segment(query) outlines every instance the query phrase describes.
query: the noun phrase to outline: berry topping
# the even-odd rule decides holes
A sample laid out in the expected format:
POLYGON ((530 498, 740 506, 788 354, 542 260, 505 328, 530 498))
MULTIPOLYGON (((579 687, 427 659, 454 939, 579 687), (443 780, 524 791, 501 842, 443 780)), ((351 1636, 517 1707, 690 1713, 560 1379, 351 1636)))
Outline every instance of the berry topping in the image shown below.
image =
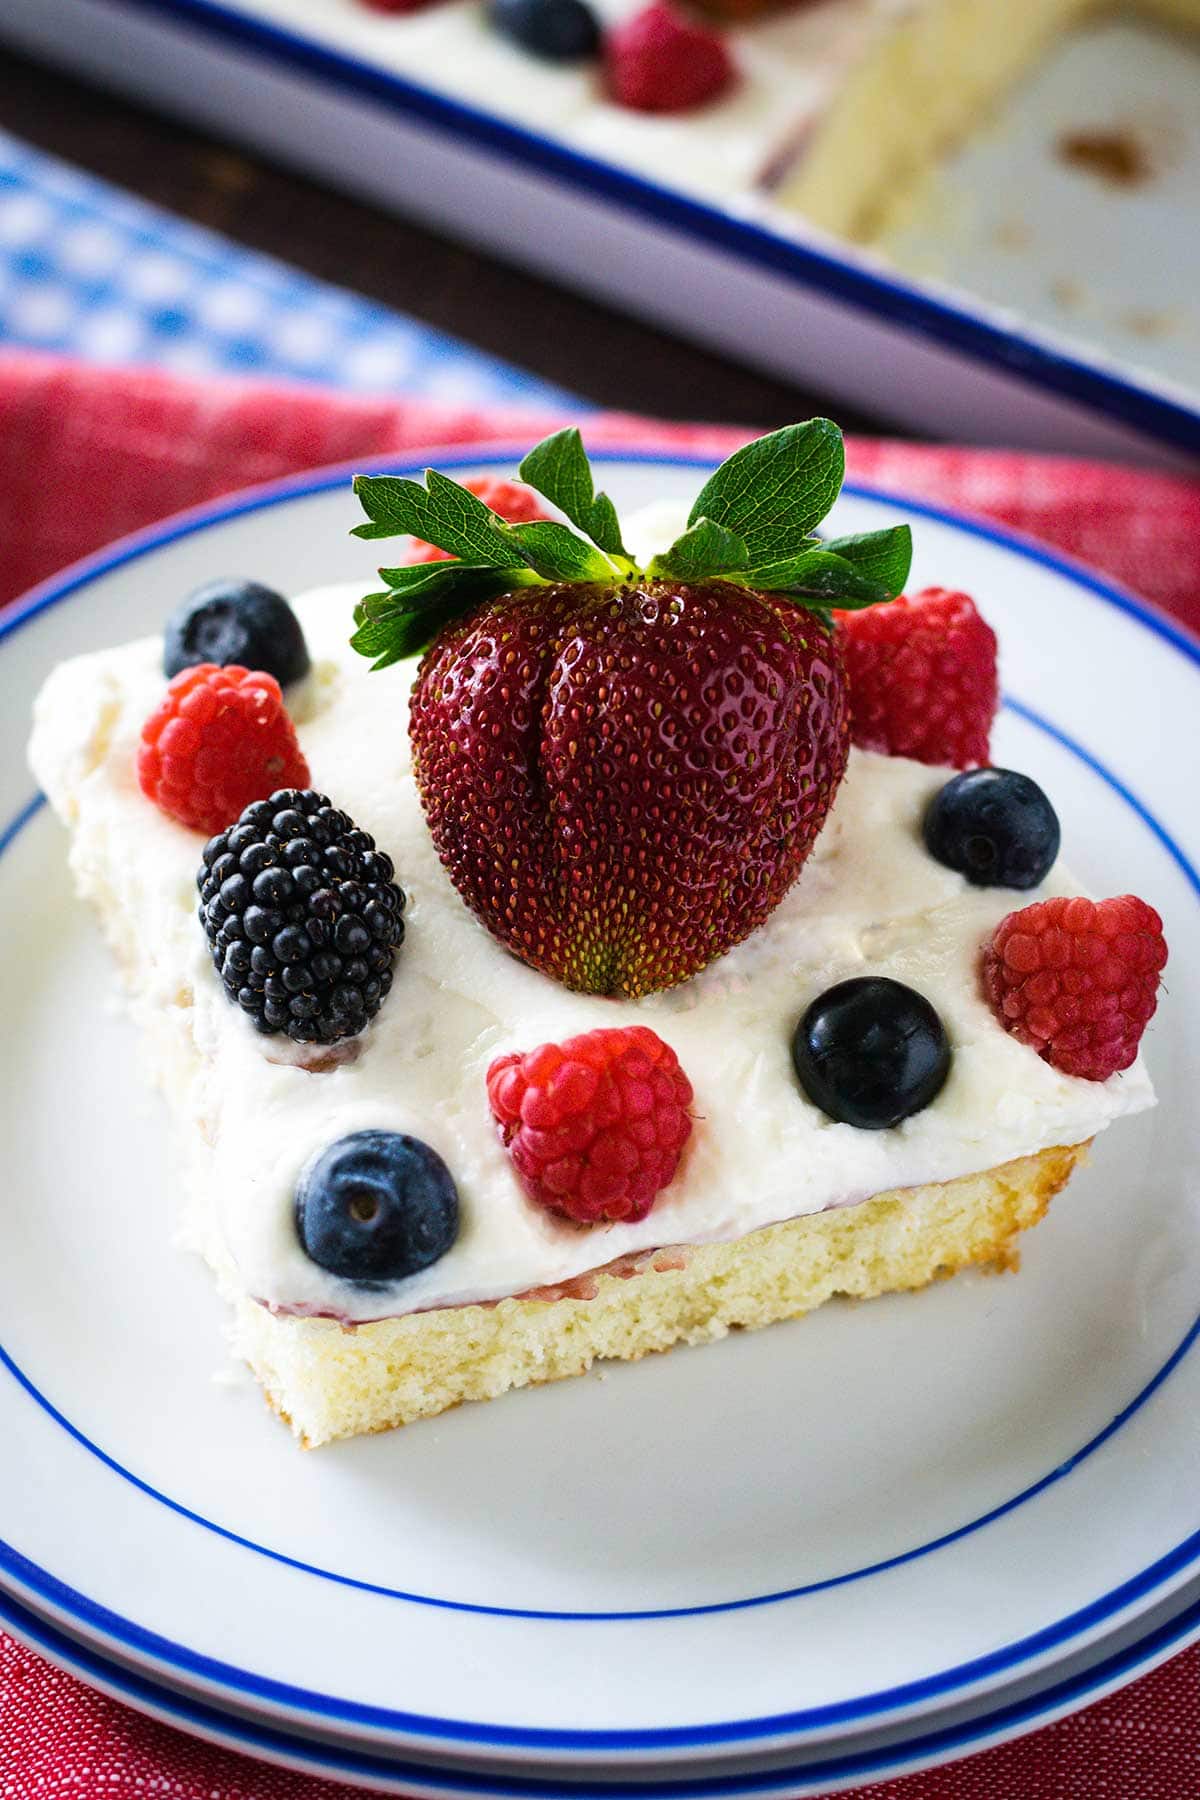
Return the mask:
POLYGON ((520 592, 447 630, 423 663, 409 711, 415 770, 434 844, 467 905, 518 955, 571 988, 636 996, 683 981, 756 928, 789 890, 823 822, 844 768, 848 742, 842 672, 834 639, 818 622, 780 600, 721 586, 652 582, 587 592, 572 586, 549 590, 535 607, 520 592))
POLYGON ((1003 1027, 1064 1074, 1101 1081, 1133 1064, 1144 1029, 1156 1009, 1161 972, 1168 958, 1160 915, 1139 897, 1127 895, 1095 902, 1083 897, 1054 897, 1013 912, 1001 921, 984 953, 983 978, 989 1000, 1003 1027))
POLYGON ((951 1051, 939 1014, 920 993, 887 977, 860 977, 845 981, 825 991, 810 1005, 795 1032, 791 1051, 798 1080, 810 1100, 831 1118, 865 1130, 887 1129, 927 1107, 942 1089, 950 1069, 951 1051))
MULTIPOLYGON (((501 518, 510 523, 532 522, 546 519, 548 515, 531 489, 517 482, 491 477, 468 478, 463 484, 464 490, 474 495, 501 518)), ((402 559, 404 566, 451 559, 452 553, 418 537, 413 536, 402 559)))
POLYGON ((973 885, 1027 889, 1040 885, 1055 862, 1060 844, 1060 825, 1054 809, 1041 788, 1024 774, 988 766, 961 773, 945 784, 932 799, 923 820, 923 838, 931 857, 961 874, 973 885))
POLYGON ((288 784, 307 784, 310 773, 276 679, 268 673, 201 663, 174 676, 162 701, 144 725, 135 765, 142 792, 165 812, 187 827, 210 834, 229 824, 249 804, 288 784))
POLYGON ((282 1033, 299 1042, 329 1044, 359 1034, 377 1013, 391 985, 394 956, 404 938, 404 893, 394 882, 392 860, 322 793, 285 789, 247 807, 235 824, 207 843, 197 881, 201 897, 200 918, 225 989, 263 1033, 282 1033))
POLYGON ((611 30, 606 44, 606 73, 610 95, 627 108, 654 113, 674 113, 699 107, 725 91, 736 80, 736 66, 721 36, 689 19, 666 0, 656 0, 611 30))
POLYGON ((999 702, 995 635, 966 594, 930 587, 911 597, 901 596, 888 605, 838 616, 850 694, 852 743, 862 748, 932 764, 962 768, 988 762, 990 729, 999 702))
MULTIPOLYGON (((555 62, 577 61, 595 55, 599 49, 601 34, 596 16, 584 0, 490 0, 489 17, 495 28, 535 56, 555 62)), ((489 504, 502 516, 510 519, 518 517, 493 500, 489 504)))
POLYGON ((289 603, 275 591, 252 581, 219 578, 190 593, 170 617, 165 628, 163 666, 168 678, 197 664, 236 665, 270 673, 283 687, 302 678, 310 669, 310 658, 301 627, 289 603))
POLYGON ((525 1053, 499 1057, 487 1074, 488 1099, 503 1140, 532 1200, 578 1223, 633 1222, 644 1218, 674 1176, 693 1124, 688 1110, 694 1091, 673 1050, 649 1028, 599 1029, 525 1053))
POLYGON ((426 649, 412 691, 409 720, 415 779, 435 847, 463 900, 500 942, 532 966, 574 989, 636 997, 686 980, 760 926, 794 882, 825 819, 849 752, 844 670, 827 608, 888 600, 904 582, 912 553, 908 527, 823 542, 812 535, 839 491, 845 464, 841 435, 828 420, 810 420, 746 445, 709 477, 678 540, 640 566, 625 547, 613 502, 595 487, 578 431, 562 431, 530 451, 519 472, 571 521, 507 522, 459 485, 430 469, 425 484, 393 477, 358 477, 354 486, 369 519, 355 531, 369 540, 408 533, 436 541, 452 560, 380 569, 384 590, 367 595, 356 609, 353 646, 381 668, 426 649))
POLYGON ((350 1133, 317 1154, 303 1170, 296 1189, 296 1223, 300 1242, 311 1260, 337 1276, 363 1285, 387 1284, 415 1274, 439 1260, 455 1243, 459 1226, 458 1194, 453 1180, 442 1158, 420 1139, 390 1131, 365 1129, 350 1133))

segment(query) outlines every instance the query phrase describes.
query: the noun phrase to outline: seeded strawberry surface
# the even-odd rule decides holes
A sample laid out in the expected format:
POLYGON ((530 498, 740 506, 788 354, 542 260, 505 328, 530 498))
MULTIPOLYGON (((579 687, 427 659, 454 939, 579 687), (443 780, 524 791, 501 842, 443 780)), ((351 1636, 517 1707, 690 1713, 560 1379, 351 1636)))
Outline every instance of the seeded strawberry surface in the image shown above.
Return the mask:
POLYGON ((444 629, 422 662, 410 709, 414 767, 433 841, 459 893, 488 929, 521 959, 573 989, 635 997, 685 981, 760 926, 794 883, 822 824, 846 766, 848 725, 844 675, 836 641, 818 619, 780 598, 718 581, 696 584, 641 579, 620 588, 572 584, 501 596, 444 629))

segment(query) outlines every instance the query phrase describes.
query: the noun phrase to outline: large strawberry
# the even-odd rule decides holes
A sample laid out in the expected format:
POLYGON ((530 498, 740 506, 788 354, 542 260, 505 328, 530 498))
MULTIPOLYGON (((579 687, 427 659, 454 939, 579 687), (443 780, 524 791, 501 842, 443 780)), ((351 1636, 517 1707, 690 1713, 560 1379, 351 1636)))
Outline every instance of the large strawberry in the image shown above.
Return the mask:
POLYGON ((577 432, 561 432, 526 457, 520 473, 590 537, 589 543, 558 522, 507 524, 446 477, 427 471, 427 486, 382 476, 355 482, 371 521, 359 535, 416 534, 450 551, 456 560, 380 571, 389 587, 360 605, 355 646, 383 666, 428 645, 413 691, 410 724, 418 786, 435 845, 460 895, 493 934, 519 957, 573 989, 637 996, 682 982, 760 926, 798 876, 845 769, 849 727, 844 671, 827 610, 889 599, 904 583, 911 549, 907 527, 821 545, 811 534, 841 487, 841 435, 828 421, 812 421, 750 444, 718 469, 698 498, 685 535, 641 570, 625 550, 612 503, 596 493, 577 432))

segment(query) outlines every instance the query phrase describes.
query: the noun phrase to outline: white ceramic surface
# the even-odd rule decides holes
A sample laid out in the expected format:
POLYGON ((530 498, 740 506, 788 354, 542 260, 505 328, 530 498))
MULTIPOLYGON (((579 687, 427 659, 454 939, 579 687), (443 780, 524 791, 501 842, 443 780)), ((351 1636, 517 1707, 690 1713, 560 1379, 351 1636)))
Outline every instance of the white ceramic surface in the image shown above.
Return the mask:
MULTIPOLYGON (((204 1270, 170 1249, 170 1172, 161 1114, 144 1087, 96 930, 65 888, 62 834, 42 808, 11 833, 0 857, 0 956, 7 1028, 0 1125, 6 1156, 0 1391, 0 1585, 100 1653, 211 1704, 377 1751, 545 1768, 701 1766, 735 1755, 813 1757, 887 1731, 915 1736, 950 1708, 985 1709, 1011 1690, 1054 1692, 1066 1672, 1118 1641, 1146 1642, 1163 1609, 1183 1615, 1200 1562, 1200 1351, 1191 1350, 1200 1273, 1195 1114, 1200 839, 1193 792, 1196 651, 1115 594, 997 536, 868 494, 845 495, 835 525, 853 531, 908 516, 916 523, 915 579, 967 586, 1000 631, 1009 704, 996 731, 996 758, 1036 774, 1059 805, 1069 861, 1097 892, 1140 891, 1163 911, 1172 948, 1167 995, 1146 1044, 1162 1106, 1113 1130, 1028 1243, 1019 1279, 969 1275, 917 1296, 826 1309, 812 1319, 458 1412, 405 1432, 304 1456, 266 1415, 254 1386, 222 1365, 219 1310, 204 1270)), ((21 766, 27 702, 58 657, 154 628, 177 595, 210 574, 238 569, 290 590, 371 572, 372 548, 345 537, 356 513, 344 476, 321 476, 161 530, 53 588, 0 642, 0 818, 17 821, 32 796, 21 766)), ((620 505, 696 491, 703 469, 648 453, 606 462, 602 478, 620 505)))
MULTIPOLYGON (((861 1788, 863 1781, 893 1777, 947 1763, 1012 1740, 1100 1699, 1200 1638, 1200 1589, 1194 1587, 1189 1602, 1170 1601, 1131 1627, 1132 1640, 1092 1664, 1079 1659, 1059 1670, 1054 1688, 1035 1681, 1018 1692, 1003 1691, 918 1724, 771 1758, 736 1757, 692 1767, 627 1771, 618 1766, 598 1770, 606 1800, 662 1800, 666 1778, 671 1800, 748 1800, 764 1795, 774 1800, 798 1800, 861 1788)), ((541 1770, 528 1761, 516 1775, 500 1767, 436 1761, 404 1761, 332 1739, 328 1741, 213 1707, 151 1681, 96 1654, 0 1594, 0 1625, 66 1670, 143 1713, 214 1743, 276 1764, 379 1792, 441 1800, 460 1795, 468 1800, 576 1800, 598 1791, 582 1771, 541 1770)))
POLYGON ((982 129, 926 178, 904 223, 887 237, 886 248, 902 271, 1006 304, 1043 329, 1091 342, 1122 364, 1195 389, 1200 373, 1200 234, 1195 225, 1200 187, 1200 36, 1157 30, 1131 16, 1101 17, 1067 38, 982 129), (1062 145, 1078 135, 1106 138, 1133 159, 1134 174, 1123 181, 1064 156, 1062 145))

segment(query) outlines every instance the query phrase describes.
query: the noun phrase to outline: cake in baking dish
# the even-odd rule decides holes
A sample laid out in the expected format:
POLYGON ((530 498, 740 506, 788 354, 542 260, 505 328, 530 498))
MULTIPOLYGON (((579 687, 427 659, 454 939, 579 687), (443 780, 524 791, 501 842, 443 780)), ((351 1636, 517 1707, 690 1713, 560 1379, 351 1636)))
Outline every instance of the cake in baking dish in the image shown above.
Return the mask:
POLYGON ((170 1109, 189 1199, 186 1227, 232 1306, 234 1343, 305 1444, 395 1426, 473 1399, 807 1312, 828 1298, 913 1288, 972 1263, 1004 1264, 1103 1126, 1154 1101, 1138 1048, 1166 952, 1155 912, 1133 896, 1092 903, 1062 865, 1053 805, 1029 777, 988 765, 996 640, 968 597, 942 588, 894 599, 909 571, 906 527, 841 540, 814 535, 841 483, 840 434, 819 420, 751 443, 710 477, 691 512, 659 504, 623 530, 571 432, 557 434, 521 464, 526 484, 360 479, 366 537, 404 536, 378 591, 328 587, 290 601, 257 584, 222 580, 182 599, 164 634, 62 664, 38 700, 31 763, 70 835, 71 873, 101 917, 170 1109))
POLYGON ((380 18, 377 0, 257 0, 288 25, 305 24, 413 79, 653 180, 785 225, 788 215, 843 237, 871 241, 934 158, 975 129, 1062 35, 1108 13, 1134 11, 1151 22, 1200 30, 1200 0, 1014 0, 687 0, 408 0, 380 18))

